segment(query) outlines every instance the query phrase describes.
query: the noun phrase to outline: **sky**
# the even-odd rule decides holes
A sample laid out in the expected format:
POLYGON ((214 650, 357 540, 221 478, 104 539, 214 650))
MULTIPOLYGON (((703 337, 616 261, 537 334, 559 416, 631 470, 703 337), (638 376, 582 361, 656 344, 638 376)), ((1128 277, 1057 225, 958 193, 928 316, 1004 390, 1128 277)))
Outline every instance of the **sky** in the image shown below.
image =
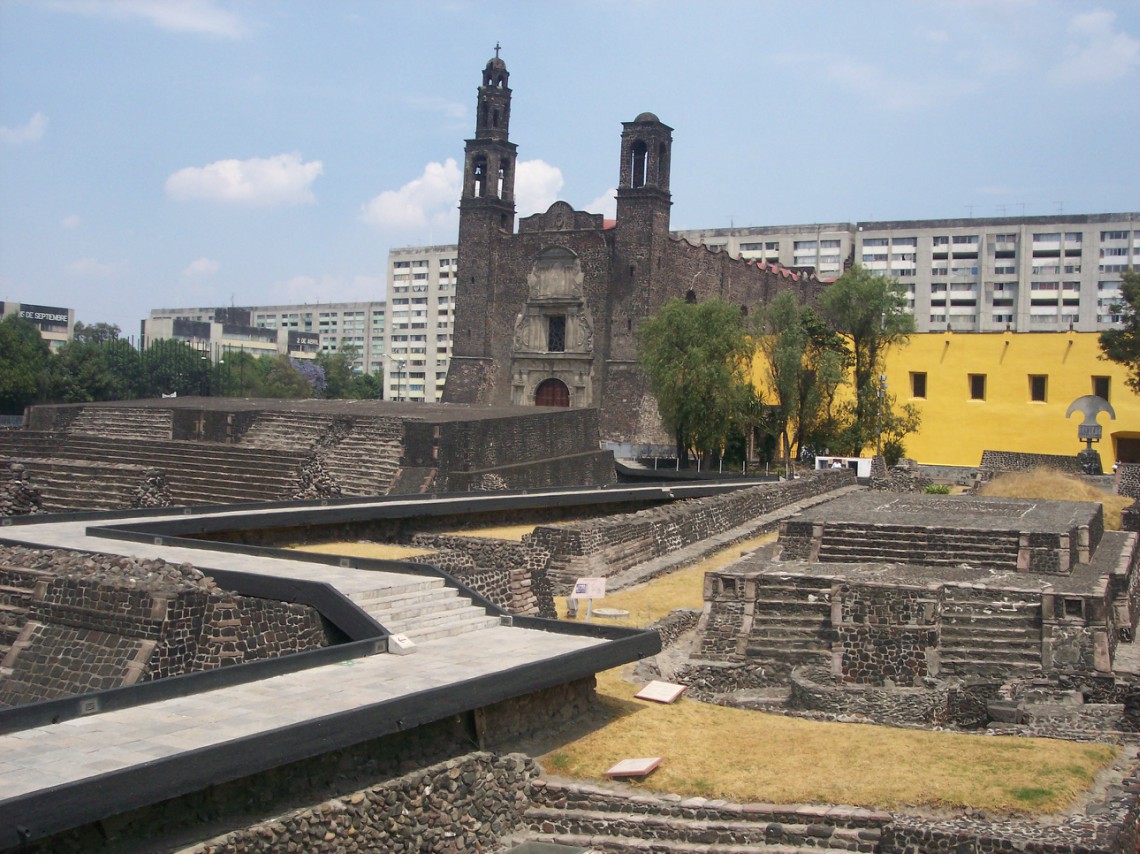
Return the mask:
POLYGON ((543 210, 556 200, 612 217, 622 122, 649 110, 674 129, 671 182, 673 229, 915 219, 1140 211, 1140 3, 1135 0, 740 0, 393 1, 373 0, 0 0, 0 300, 74 308, 79 321, 113 323, 132 336, 152 308, 384 300, 388 248, 455 242, 464 142, 474 133, 474 106, 482 69, 499 43, 513 92, 510 137, 518 146, 516 197, 520 217, 543 210))

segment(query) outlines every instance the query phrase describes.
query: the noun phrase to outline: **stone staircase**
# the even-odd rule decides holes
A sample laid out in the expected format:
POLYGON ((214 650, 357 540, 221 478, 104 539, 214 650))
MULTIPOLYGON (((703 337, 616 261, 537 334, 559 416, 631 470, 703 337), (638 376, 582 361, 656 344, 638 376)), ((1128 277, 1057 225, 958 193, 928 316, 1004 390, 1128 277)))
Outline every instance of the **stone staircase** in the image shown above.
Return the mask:
POLYGON ((441 578, 423 578, 414 580, 397 588, 387 588, 350 594, 350 598, 392 634, 403 634, 416 643, 463 634, 501 625, 499 616, 488 615, 484 608, 474 605, 454 588, 446 586, 441 578))
POLYGON ((129 437, 153 440, 171 440, 173 419, 171 410, 143 408, 89 406, 83 408, 69 425, 69 432, 74 433, 117 438, 129 437))
MULTIPOLYGON (((133 485, 141 482, 144 469, 154 468, 165 474, 173 503, 180 505, 201 505, 289 500, 299 487, 300 469, 307 456, 302 452, 249 448, 239 445, 179 440, 162 441, 74 434, 67 436, 36 431, 2 431, 0 435, 0 458, 24 463, 32 474, 32 483, 38 487, 45 485, 40 476, 48 477, 44 465, 76 461, 98 466, 108 473, 117 467, 135 467, 133 485)), ((97 488, 66 494, 69 506, 57 506, 53 509, 105 509, 97 488)), ((56 503, 62 505, 65 493, 60 492, 56 503)), ((116 506, 130 507, 129 500, 116 506)))
POLYGON ((398 419, 357 419, 348 435, 329 449, 324 456, 325 469, 335 480, 345 496, 370 496, 386 494, 400 469, 400 461, 403 454, 403 425, 398 419))
POLYGON ((656 797, 539 779, 531 784, 531 805, 523 815, 529 841, 575 846, 606 852, 668 852, 678 854, 745 854, 820 854, 824 852, 876 852, 885 826, 891 822, 890 814, 861 808, 811 805, 735 804, 701 798, 656 797))
POLYGON ((248 430, 240 438, 239 443, 242 447, 275 450, 279 449, 303 453, 312 451, 331 428, 335 419, 330 415, 295 412, 259 412, 248 430))
POLYGON ((42 499, 41 512, 56 513, 78 509, 89 510, 113 510, 132 508, 136 490, 145 478, 147 469, 143 466, 91 463, 79 460, 45 459, 21 459, 32 483, 39 491, 42 499))
POLYGON ((4 659, 26 622, 29 602, 39 580, 54 577, 51 572, 29 568, 0 565, 0 663, 4 659))
POLYGON ((748 635, 746 649, 748 660, 763 665, 768 672, 786 673, 800 665, 830 665, 831 648, 834 632, 831 622, 831 580, 806 577, 791 577, 775 575, 760 575, 755 578, 756 589, 751 630, 748 635))
POLYGON ((992 675, 1005 677, 1040 669, 1042 639, 1040 602, 1028 597, 1022 601, 1011 595, 1005 601, 979 602, 979 592, 948 586, 944 600, 940 638, 942 675, 992 675))
POLYGON ((824 526, 822 537, 814 546, 820 562, 889 562, 947 566, 953 566, 965 563, 971 566, 1016 569, 1020 538, 1017 533, 987 532, 983 533, 960 530, 910 526, 866 525, 851 523, 829 523, 824 526))

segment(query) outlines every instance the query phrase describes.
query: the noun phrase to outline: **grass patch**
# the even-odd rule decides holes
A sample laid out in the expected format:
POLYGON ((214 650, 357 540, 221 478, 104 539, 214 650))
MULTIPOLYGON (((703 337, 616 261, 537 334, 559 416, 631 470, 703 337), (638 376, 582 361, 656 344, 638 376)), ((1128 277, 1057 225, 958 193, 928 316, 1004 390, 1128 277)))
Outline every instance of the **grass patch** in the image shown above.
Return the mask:
POLYGON ((289 546, 290 549, 304 552, 329 554, 343 556, 390 560, 400 560, 433 553, 433 550, 401 545, 352 541, 334 542, 289 546))
MULTIPOLYGON (((670 706, 633 700, 636 690, 619 668, 598 674, 598 699, 609 715, 608 723, 540 758, 545 767, 567 777, 602 782, 604 771, 624 758, 661 755, 666 759, 652 775, 635 785, 649 791, 751 802, 822 802, 893 808, 912 806, 983 809, 1003 812, 1050 813, 1064 809, 1091 786, 1097 773, 1116 758, 1117 750, 1113 745, 1069 743, 1057 740, 993 737, 812 721, 705 704, 685 698, 670 706)), ((701 607, 704 572, 728 564, 761 540, 729 547, 700 565, 606 597, 600 604, 631 611, 625 624, 645 625, 677 607, 701 607)))
MULTIPOLYGON (((688 608, 699 609, 703 607, 703 586, 705 573, 718 569, 738 559, 742 553, 774 540, 777 534, 769 533, 727 547, 693 565, 637 586, 610 593, 603 600, 595 600, 594 607, 613 608, 630 611, 628 618, 593 618, 604 624, 639 627, 648 625, 677 609, 688 608)), ((566 619, 566 599, 559 596, 555 604, 560 618, 566 619)), ((578 620, 584 622, 585 608, 584 603, 579 607, 578 620)))
POLYGON ((1120 530, 1122 510, 1134 502, 1131 498, 1100 490, 1078 477, 1043 468, 1036 468, 1028 471, 1003 473, 984 485, 979 491, 982 496, 997 497, 1095 502, 1103 504, 1105 528, 1109 530, 1120 530))

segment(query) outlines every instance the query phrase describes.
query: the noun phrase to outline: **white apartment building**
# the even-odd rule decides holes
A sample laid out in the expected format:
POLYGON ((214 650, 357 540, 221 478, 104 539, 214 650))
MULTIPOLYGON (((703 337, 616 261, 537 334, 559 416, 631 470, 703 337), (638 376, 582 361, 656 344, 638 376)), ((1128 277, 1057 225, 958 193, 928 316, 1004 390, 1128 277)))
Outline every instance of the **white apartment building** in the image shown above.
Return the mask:
POLYGON ((812 267, 825 279, 837 277, 851 261, 897 279, 908 288, 908 299, 919 332, 950 330, 960 331, 1099 331, 1120 321, 1111 308, 1119 299, 1122 272, 1140 265, 1140 213, 842 223, 681 231, 676 236, 722 248, 732 256, 776 262, 789 267, 812 267))
POLYGON ((436 403, 441 397, 450 358, 453 330, 458 246, 450 245, 398 248, 388 251, 388 346, 384 363, 384 398, 436 403))
POLYGON ((187 341, 216 360, 228 352, 241 350, 256 355, 287 355, 294 358, 311 358, 320 353, 336 353, 348 343, 356 348, 357 356, 353 364, 358 372, 379 373, 383 363, 386 306, 384 302, 364 302, 218 308, 175 308, 153 309, 143 324, 144 340, 174 339, 187 341))
POLYGON ((278 353, 300 358, 311 358, 318 353, 335 353, 350 344, 358 354, 353 364, 357 371, 381 375, 385 399, 436 403, 441 396, 450 358, 457 273, 457 245, 399 248, 389 251, 387 279, 388 302, 330 303, 224 308, 153 309, 144 324, 144 336, 151 339, 173 338, 190 342, 218 360, 228 351, 243 350, 258 355, 278 353))

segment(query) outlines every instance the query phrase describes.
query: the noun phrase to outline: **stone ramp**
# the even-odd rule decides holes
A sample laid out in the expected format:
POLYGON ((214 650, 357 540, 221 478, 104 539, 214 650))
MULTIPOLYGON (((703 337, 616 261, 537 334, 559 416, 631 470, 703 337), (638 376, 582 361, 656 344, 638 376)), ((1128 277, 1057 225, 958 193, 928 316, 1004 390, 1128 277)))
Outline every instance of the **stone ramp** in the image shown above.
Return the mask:
POLYGON ((732 804, 719 800, 643 795, 591 786, 537 779, 531 786, 531 805, 523 815, 532 841, 581 846, 608 852, 666 852, 682 854, 713 852, 756 852, 760 854, 800 854, 804 852, 875 852, 885 827, 893 818, 887 813, 855 807, 801 805, 732 804))

